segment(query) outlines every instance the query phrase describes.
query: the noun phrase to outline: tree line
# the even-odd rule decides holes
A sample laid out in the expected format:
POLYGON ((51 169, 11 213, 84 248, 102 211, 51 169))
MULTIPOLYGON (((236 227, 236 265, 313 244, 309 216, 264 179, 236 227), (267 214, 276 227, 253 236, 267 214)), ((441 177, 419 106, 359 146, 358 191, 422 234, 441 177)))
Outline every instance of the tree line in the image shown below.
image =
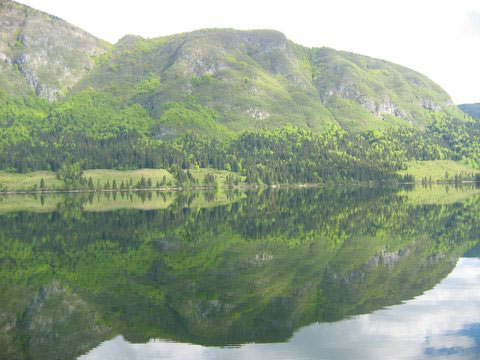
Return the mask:
POLYGON ((252 184, 268 184, 387 181, 404 180, 394 172, 404 169, 407 161, 446 159, 456 160, 480 168, 480 123, 466 116, 462 119, 453 118, 441 113, 433 113, 430 127, 421 131, 412 127, 402 127, 370 131, 359 134, 351 134, 338 127, 330 126, 320 133, 292 126, 270 131, 246 131, 235 136, 213 137, 193 131, 178 137, 159 136, 159 125, 138 105, 125 106, 119 113, 111 99, 87 92, 52 109, 37 99, 32 105, 28 99, 13 101, 0 97, 0 169, 23 173, 35 170, 48 170, 62 173, 62 167, 80 164, 81 169, 118 169, 163 168, 173 173, 179 183, 192 183, 188 170, 194 168, 211 168, 235 172, 246 176, 246 182, 252 184))

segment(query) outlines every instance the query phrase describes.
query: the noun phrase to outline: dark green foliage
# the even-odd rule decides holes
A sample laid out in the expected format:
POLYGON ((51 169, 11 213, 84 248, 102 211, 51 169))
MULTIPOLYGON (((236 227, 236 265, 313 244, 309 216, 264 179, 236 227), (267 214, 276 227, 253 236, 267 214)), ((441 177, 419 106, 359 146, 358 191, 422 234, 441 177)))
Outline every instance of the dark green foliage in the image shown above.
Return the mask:
POLYGON ((147 183, 144 177, 142 176, 140 181, 137 184, 136 188, 139 189, 146 189, 147 185, 147 183))
POLYGON ((213 185, 215 182, 215 176, 211 174, 206 174, 203 181, 204 185, 209 186, 213 185))
MULTIPOLYGON (((87 168, 168 168, 175 176, 179 184, 196 182, 188 170, 193 167, 222 169, 238 172, 246 176, 249 183, 271 185, 275 184, 362 181, 382 181, 395 179, 394 172, 403 168, 405 163, 410 160, 454 159, 478 166, 480 150, 476 137, 480 135, 480 126, 475 122, 456 122, 452 119, 438 118, 424 133, 411 128, 401 128, 382 131, 378 130, 359 135, 352 135, 336 127, 331 127, 320 134, 290 126, 280 130, 265 132, 247 132, 235 138, 220 140, 206 136, 191 134, 170 140, 148 140, 139 134, 125 134, 106 139, 86 138, 79 130, 77 135, 59 136, 57 132, 39 134, 38 139, 7 146, 0 154, 0 167, 21 170, 38 170, 59 169, 60 174, 71 183, 80 181, 81 173, 75 175, 70 172, 75 168, 80 171, 80 161, 87 168)), ((145 178, 143 183, 137 185, 143 188, 150 187, 145 178)), ((161 185, 166 185, 166 179, 162 179, 161 185)))
POLYGON ((459 108, 466 113, 475 118, 480 119, 480 103, 477 103, 473 104, 464 104, 458 105, 459 108))
POLYGON ((64 182, 67 187, 71 186, 80 185, 85 183, 85 179, 83 177, 83 171, 79 162, 77 162, 72 164, 68 164, 64 163, 57 172, 57 177, 64 182))
POLYGON ((480 121, 467 117, 463 119, 452 118, 444 115, 437 115, 428 130, 435 136, 439 138, 445 143, 447 148, 451 151, 451 158, 454 160, 460 160, 473 167, 480 168, 480 121))

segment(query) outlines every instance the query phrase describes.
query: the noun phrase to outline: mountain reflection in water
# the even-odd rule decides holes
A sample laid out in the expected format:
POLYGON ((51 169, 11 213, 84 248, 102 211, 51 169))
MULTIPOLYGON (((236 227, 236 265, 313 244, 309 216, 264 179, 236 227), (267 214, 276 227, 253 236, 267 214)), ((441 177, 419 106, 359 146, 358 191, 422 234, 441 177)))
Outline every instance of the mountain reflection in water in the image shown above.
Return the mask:
POLYGON ((468 277, 477 275, 474 260, 461 260, 454 272, 458 259, 466 253, 473 257, 477 253, 480 213, 478 190, 473 187, 392 188, 372 187, 264 190, 244 192, 56 195, 41 197, 0 197, 0 339, 1 359, 74 359, 78 357, 111 359, 162 358, 280 358, 360 358, 393 357, 476 356, 475 288, 467 284, 468 277))
POLYGON ((433 289, 403 304, 393 306, 366 315, 362 315, 330 324, 314 324, 301 329, 287 342, 271 344, 249 344, 234 348, 216 348, 187 344, 171 343, 159 340, 152 340, 146 344, 131 344, 120 336, 104 343, 79 360, 122 359, 173 359, 177 360, 252 359, 345 359, 364 359, 379 360, 388 359, 457 358, 475 359, 479 357, 480 332, 480 259, 461 258, 450 275, 433 289))

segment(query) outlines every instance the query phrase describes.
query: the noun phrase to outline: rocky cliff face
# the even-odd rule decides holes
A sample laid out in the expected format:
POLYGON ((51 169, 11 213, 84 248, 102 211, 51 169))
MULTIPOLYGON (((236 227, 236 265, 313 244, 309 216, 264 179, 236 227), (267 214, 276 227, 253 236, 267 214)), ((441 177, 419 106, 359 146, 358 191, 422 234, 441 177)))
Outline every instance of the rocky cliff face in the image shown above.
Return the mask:
POLYGON ((54 16, 46 14, 10 0, 0 0, 0 70, 4 78, 0 82, 2 90, 18 95, 22 95, 32 91, 37 95, 52 101, 64 94, 87 72, 94 66, 94 57, 99 55, 106 51, 108 44, 54 16))

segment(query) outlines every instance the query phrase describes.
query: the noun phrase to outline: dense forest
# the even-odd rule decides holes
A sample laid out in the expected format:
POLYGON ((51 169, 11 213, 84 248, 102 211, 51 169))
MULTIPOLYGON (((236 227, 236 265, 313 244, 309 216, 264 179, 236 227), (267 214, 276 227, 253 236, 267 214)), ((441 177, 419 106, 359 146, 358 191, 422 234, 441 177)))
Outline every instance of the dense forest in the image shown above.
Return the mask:
POLYGON ((403 169, 408 160, 454 159, 476 167, 480 166, 480 146, 477 140, 480 135, 480 123, 466 116, 462 119, 454 119, 440 113, 432 114, 432 122, 423 132, 411 127, 396 127, 353 134, 333 125, 321 132, 304 129, 290 125, 277 130, 263 131, 246 131, 236 135, 216 137, 191 132, 175 138, 155 137, 159 127, 140 106, 134 105, 119 111, 108 96, 93 92, 83 93, 56 107, 37 98, 26 98, 13 101, 0 98, 3 102, 0 112, 0 168, 20 173, 36 170, 50 170, 58 172, 65 164, 78 164, 85 169, 105 168, 112 169, 165 168, 175 174, 178 180, 185 181, 185 170, 193 168, 210 168, 227 170, 245 175, 248 183, 260 184, 313 183, 357 181, 378 181, 399 180, 394 171, 403 169))

